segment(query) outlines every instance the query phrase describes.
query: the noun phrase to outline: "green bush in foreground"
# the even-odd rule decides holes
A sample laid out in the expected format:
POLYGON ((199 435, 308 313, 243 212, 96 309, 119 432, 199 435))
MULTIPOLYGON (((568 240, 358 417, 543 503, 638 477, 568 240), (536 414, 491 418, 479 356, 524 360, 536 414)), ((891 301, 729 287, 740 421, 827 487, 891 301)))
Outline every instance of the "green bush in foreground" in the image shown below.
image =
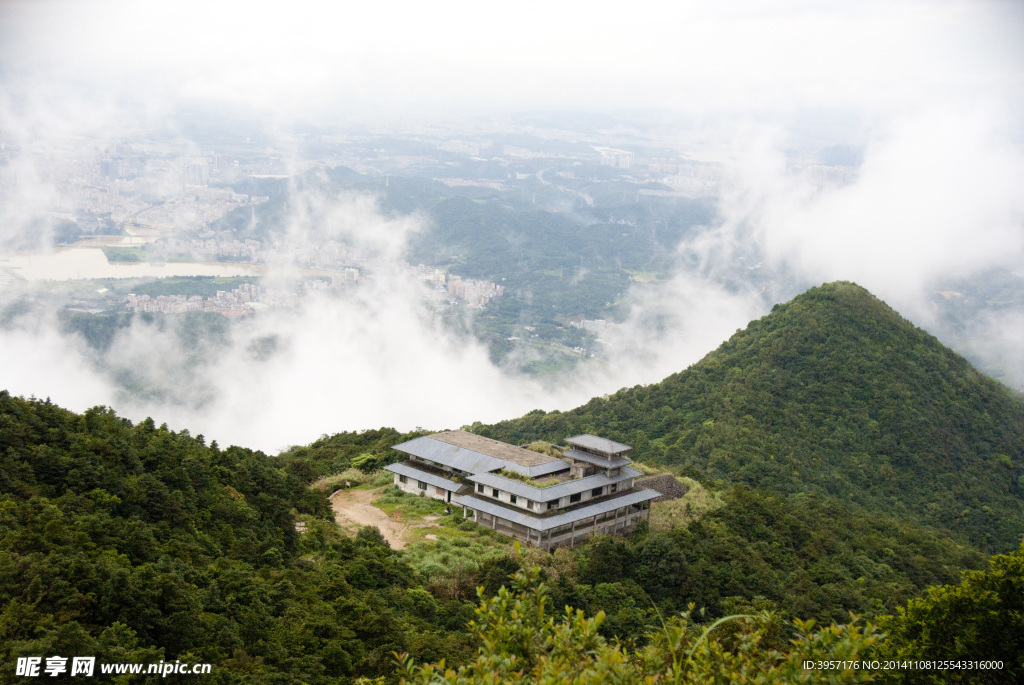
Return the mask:
POLYGON ((935 671, 925 670, 903 672, 892 678, 897 683, 997 683, 1024 682, 1024 543, 1016 553, 991 557, 989 570, 964 573, 960 584, 930 587, 924 596, 910 600, 905 608, 900 608, 896 616, 883 618, 881 623, 888 636, 881 650, 884 659, 937 661, 1002 662, 1002 668, 935 671))
POLYGON ((476 659, 456 670, 446 667, 445 662, 418 666, 406 655, 399 656, 405 683, 425 685, 441 684, 518 683, 611 683, 622 685, 637 683, 795 683, 809 680, 825 683, 855 683, 872 681, 877 672, 847 669, 804 671, 804 661, 855 661, 869 655, 880 637, 871 624, 835 626, 816 631, 814 622, 794 621, 796 635, 785 652, 773 647, 771 614, 726 617, 706 627, 693 622, 689 611, 668 620, 645 648, 633 653, 604 639, 599 632, 604 612, 588 619, 583 612, 567 607, 563 622, 548 613, 551 602, 546 585, 540 581, 540 571, 536 568, 517 572, 512 579, 513 591, 504 587, 489 600, 480 592, 481 602, 470 628, 480 645, 476 659))

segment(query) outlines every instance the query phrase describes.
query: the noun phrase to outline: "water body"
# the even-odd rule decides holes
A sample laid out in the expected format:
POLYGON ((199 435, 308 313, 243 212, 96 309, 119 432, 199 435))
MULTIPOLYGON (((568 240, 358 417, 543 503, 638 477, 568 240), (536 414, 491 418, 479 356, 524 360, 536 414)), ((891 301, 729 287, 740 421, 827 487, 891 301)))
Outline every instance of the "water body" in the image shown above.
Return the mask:
POLYGON ((0 280, 11 279, 35 281, 62 281, 83 279, 197 276, 260 276, 266 272, 266 266, 228 262, 173 262, 161 263, 139 262, 109 262, 100 248, 73 247, 42 251, 25 251, 0 254, 0 280))

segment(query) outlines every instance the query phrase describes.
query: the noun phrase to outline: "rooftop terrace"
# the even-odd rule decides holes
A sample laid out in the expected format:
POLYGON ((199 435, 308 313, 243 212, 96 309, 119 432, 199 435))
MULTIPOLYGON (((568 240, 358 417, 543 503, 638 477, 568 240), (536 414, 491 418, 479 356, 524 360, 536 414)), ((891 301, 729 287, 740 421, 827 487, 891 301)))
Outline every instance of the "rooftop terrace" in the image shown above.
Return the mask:
POLYGON ((524 467, 532 467, 550 463, 557 460, 557 458, 537 452, 460 430, 432 434, 427 437, 482 454, 514 463, 524 467))

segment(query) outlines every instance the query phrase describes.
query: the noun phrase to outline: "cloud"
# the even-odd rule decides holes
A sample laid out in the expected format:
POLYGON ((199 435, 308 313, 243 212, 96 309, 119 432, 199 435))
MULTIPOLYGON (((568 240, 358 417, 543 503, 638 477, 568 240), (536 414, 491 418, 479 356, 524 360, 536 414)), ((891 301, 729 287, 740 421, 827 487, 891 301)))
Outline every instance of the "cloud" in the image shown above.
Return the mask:
MULTIPOLYGON (((268 309, 228 327, 226 336, 197 337, 182 318, 170 316, 161 326, 136 316, 131 326, 118 332, 106 353, 89 352, 79 340, 59 334, 55 320, 41 320, 0 332, 0 379, 15 393, 45 392, 77 411, 104 402, 136 421, 147 417, 224 442, 271 450, 311 441, 321 434, 381 426, 451 428, 477 421, 496 422, 535 408, 566 410, 624 386, 656 381, 698 360, 756 313, 758 302, 751 292, 734 297, 715 285, 683 273, 660 287, 636 289, 630 320, 606 333, 608 364, 584 366, 552 383, 509 373, 491 363, 487 349, 465 330, 446 325, 423 305, 428 288, 398 260, 410 235, 421 229, 422 217, 383 217, 371 196, 333 195, 313 184, 294 188, 286 228, 289 244, 305 246, 324 239, 340 239, 374 257, 373 273, 356 288, 310 294, 298 310, 268 309)), ((271 267, 268 282, 283 283, 297 274, 295 262, 280 261, 271 267)))
POLYGON ((90 356, 81 341, 61 335, 55 320, 37 312, 29 312, 4 326, 0 334, 0 387, 16 395, 46 397, 63 406, 84 409, 94 405, 111 403, 116 395, 116 388, 105 377, 95 371, 90 356))
POLYGON ((895 123, 868 147, 857 181, 844 187, 814 192, 806 183, 774 196, 765 206, 763 215, 766 256, 775 262, 792 263, 814 279, 830 279, 842 275, 864 283, 884 297, 901 299, 908 293, 924 288, 938 278, 965 275, 982 269, 1019 264, 1024 248, 1024 199, 1018 190, 1024 186, 1024 156, 983 112, 927 112, 895 123))
POLYGON ((605 383, 596 377, 593 385, 629 386, 656 382, 697 362, 751 320, 764 313, 765 303, 752 288, 734 292, 692 270, 680 267, 668 282, 653 284, 634 284, 628 294, 630 313, 625 322, 600 336, 609 346, 605 383))
POLYGON ((233 328, 230 345, 213 351, 190 374, 180 371, 187 351, 174 342, 164 349, 169 337, 134 328, 112 348, 112 358, 147 375, 145 387, 174 389, 169 402, 161 398, 154 402, 128 398, 127 409, 131 414, 153 413, 222 441, 274 449, 309 441, 324 433, 388 425, 409 429, 419 425, 454 427, 477 420, 495 420, 529 410, 541 399, 538 386, 522 379, 507 378, 490 363, 485 349, 471 339, 456 338, 426 314, 420 303, 421 287, 404 272, 380 273, 372 282, 343 297, 311 296, 300 311, 266 311, 233 328), (259 341, 272 341, 271 352, 265 356, 253 353, 259 341), (180 401, 191 396, 206 400, 197 408, 180 401))
MULTIPOLYGON (((50 231, 62 197, 49 176, 68 151, 154 130, 175 139, 172 111, 184 101, 200 100, 250 116, 276 141, 300 121, 337 122, 450 117, 465 111, 668 109, 661 121, 681 156, 724 163, 721 222, 680 245, 678 266, 667 283, 633 285, 629 320, 601 335, 610 346, 607 366, 584 366, 553 387, 497 369, 479 343, 425 315, 420 284, 396 267, 406 243, 425 219, 383 217, 371 197, 330 195, 296 186, 286 232, 290 244, 329 238, 355 242, 380 261, 378 277, 343 297, 313 296, 300 311, 268 311, 236 325, 223 344, 200 349, 181 343, 182 331, 137 323, 119 334, 102 363, 47 319, 0 332, 0 381, 16 393, 46 393, 76 409, 107 402, 133 418, 148 416, 219 439, 271 450, 333 431, 387 425, 445 427, 511 417, 533 408, 566 409, 623 386, 653 382, 698 360, 746 322, 810 285, 841 278, 857 281, 945 340, 957 339, 927 304, 928 293, 944 281, 1018 268, 1024 253, 1024 167, 1019 123, 1024 112, 1024 10, 1018 2, 792 2, 778 3, 631 3, 522 3, 498 14, 476 3, 294 4, 246 3, 12 2, 0 4, 0 142, 4 142, 0 240, 50 231), (805 169, 824 140, 865 145, 864 163, 842 184, 823 184, 805 169), (849 117, 856 126, 821 133, 825 114, 849 117)), ((1022 309, 1013 307, 980 316, 975 352, 1024 386, 1022 309)), ((291 258, 273 266, 270 282, 284 282, 297 272, 291 258)))
MULTIPOLYGON (((966 349, 976 357, 985 361, 987 367, 982 370, 995 374, 1000 381, 1019 390, 1024 390, 1024 321, 1024 307, 1019 306, 996 312, 984 312, 976 321, 976 327, 969 339, 964 341, 966 349)), ((1018 277, 1024 280, 1024 274, 1018 277)))
MULTIPOLYGON (((531 379, 509 377, 491 363, 486 348, 465 333, 453 332, 423 306, 427 288, 397 260, 409 235, 420 228, 417 217, 388 218, 381 215, 372 197, 353 195, 332 196, 318 190, 295 188, 285 232, 293 245, 307 246, 316 240, 342 239, 376 261, 372 274, 357 288, 310 295, 298 310, 267 310, 229 327, 226 336, 198 337, 180 317, 168 317, 163 326, 135 317, 131 326, 118 332, 106 353, 89 352, 81 340, 59 333, 56 320, 26 316, 0 330, 0 379, 13 393, 49 392, 57 402, 78 410, 103 402, 136 421, 147 416, 225 442, 272 450, 310 441, 323 433, 388 425, 410 430, 416 426, 455 427, 478 420, 495 421, 539 407, 569 406, 589 398, 578 393, 551 394, 531 379)), ((273 265, 267 281, 281 284, 298 275, 295 263, 283 261, 273 265)))
POLYGON ((835 280, 854 280, 951 345, 960 341, 960 349, 1013 380, 1020 377, 1024 362, 1024 334, 1015 326, 1024 308, 1011 304, 1007 315, 986 314, 987 343, 963 345, 961 334, 937 314, 929 295, 964 280, 987 279, 994 273, 1008 273, 1024 262, 1024 198, 1018 190, 1024 186, 1024 147, 1016 134, 1016 123, 1001 107, 976 105, 926 109, 878 122, 868 136, 863 163, 858 169, 833 170, 833 175, 847 175, 845 182, 822 182, 823 170, 786 155, 789 140, 779 127, 750 126, 732 147, 720 204, 721 224, 684 245, 682 250, 705 266, 707 277, 719 282, 734 281, 743 274, 737 264, 763 260, 772 298, 785 301, 810 285, 835 280))
POLYGON ((1024 16, 1019 4, 1004 2, 785 2, 768 5, 752 0, 722 4, 640 1, 628 6, 610 2, 519 3, 513 11, 460 1, 359 4, 239 2, 185 2, 10 2, 0 8, 0 56, 13 74, 88 84, 96 89, 141 94, 140 101, 168 96, 226 102, 294 117, 327 110, 371 118, 388 111, 408 116, 410 106, 436 114, 461 109, 612 108, 658 107, 695 112, 864 106, 893 109, 941 97, 969 98, 998 80, 1019 98, 1018 66, 1024 53, 1019 38, 1024 16))

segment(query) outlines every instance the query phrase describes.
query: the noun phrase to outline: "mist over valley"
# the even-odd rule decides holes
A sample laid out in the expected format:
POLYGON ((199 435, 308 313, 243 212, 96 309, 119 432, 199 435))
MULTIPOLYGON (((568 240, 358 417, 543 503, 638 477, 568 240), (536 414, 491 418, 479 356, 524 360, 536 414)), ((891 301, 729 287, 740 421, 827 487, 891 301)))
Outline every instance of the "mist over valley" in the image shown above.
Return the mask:
POLYGON ((1024 5, 996 0, 565 3, 239 3, 18 0, 0 3, 0 682, 33 677, 155 680, 326 685, 766 682, 995 683, 1024 682, 1024 5))

